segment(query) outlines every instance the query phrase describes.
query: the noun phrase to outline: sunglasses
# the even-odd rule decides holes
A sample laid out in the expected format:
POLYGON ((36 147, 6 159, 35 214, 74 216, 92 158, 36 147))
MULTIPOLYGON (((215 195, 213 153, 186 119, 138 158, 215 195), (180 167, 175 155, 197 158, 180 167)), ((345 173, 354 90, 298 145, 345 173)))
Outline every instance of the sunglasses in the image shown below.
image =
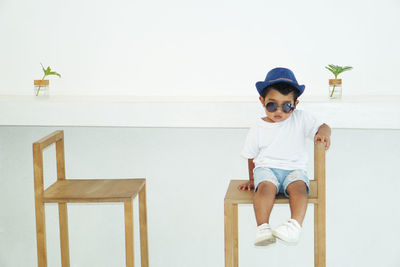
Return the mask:
MULTIPOLYGON (((286 103, 281 106, 282 110, 284 113, 288 113, 292 112, 295 108, 296 107, 292 104, 290 103, 286 103)), ((266 108, 268 112, 275 112, 278 108, 279 106, 274 102, 269 102, 266 104, 266 108)))

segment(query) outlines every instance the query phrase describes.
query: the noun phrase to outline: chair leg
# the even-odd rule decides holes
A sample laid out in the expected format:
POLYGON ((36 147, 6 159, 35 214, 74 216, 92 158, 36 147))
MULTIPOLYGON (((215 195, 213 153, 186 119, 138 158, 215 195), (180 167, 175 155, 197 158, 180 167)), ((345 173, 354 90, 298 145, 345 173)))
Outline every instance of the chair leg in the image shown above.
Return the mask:
POLYGON ((149 266, 148 253, 148 242, 147 221, 147 216, 146 195, 146 186, 145 184, 139 193, 139 212, 140 234, 140 243, 141 249, 140 247, 141 255, 141 263, 142 267, 147 267, 149 266))
POLYGON ((237 204, 224 203, 224 216, 225 238, 225 267, 238 267, 238 223, 237 204))
POLYGON ((318 222, 319 220, 318 227, 319 236, 318 239, 319 239, 318 243, 319 253, 319 263, 320 267, 326 267, 326 216, 325 203, 318 205, 318 222))
POLYGON ((321 204, 314 204, 314 257, 315 267, 326 267, 326 222, 325 205, 321 204))
POLYGON ((38 267, 47 267, 47 258, 46 239, 46 235, 45 214, 45 208, 44 203, 43 203, 37 199, 36 199, 35 203, 36 217, 36 223, 37 245, 37 251, 38 263, 38 267))
POLYGON ((133 232, 133 204, 131 199, 130 201, 128 201, 124 202, 125 225, 125 231, 126 261, 126 267, 133 267, 134 265, 134 253, 133 232))
POLYGON ((61 255, 61 257, 62 267, 68 267, 70 266, 69 245, 68 224, 67 205, 67 203, 59 203, 58 205, 59 209, 59 213, 60 233, 61 255))
POLYGON ((314 204, 314 266, 317 267, 318 267, 319 261, 319 256, 318 251, 319 253, 318 234, 318 209, 317 204, 314 204))
POLYGON ((233 206, 233 211, 232 215, 233 219, 233 225, 232 223, 233 229, 233 265, 234 267, 238 267, 238 206, 239 205, 235 204, 233 206))
POLYGON ((232 231, 233 227, 232 223, 233 217, 232 219, 233 208, 232 204, 226 203, 224 205, 224 228, 225 234, 224 232, 225 238, 225 267, 232 267, 233 265, 233 238, 232 231))

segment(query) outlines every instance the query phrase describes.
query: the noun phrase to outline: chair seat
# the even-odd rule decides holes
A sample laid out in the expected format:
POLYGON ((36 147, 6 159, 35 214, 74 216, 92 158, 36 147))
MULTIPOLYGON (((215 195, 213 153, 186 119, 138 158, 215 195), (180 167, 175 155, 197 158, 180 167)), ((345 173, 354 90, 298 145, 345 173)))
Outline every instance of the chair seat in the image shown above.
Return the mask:
MULTIPOLYGON (((248 180, 231 180, 227 191, 225 197, 225 202, 237 204, 252 204, 253 200, 254 192, 252 191, 242 191, 237 188, 241 184, 248 182, 248 180)), ((317 181, 310 180, 310 192, 308 202, 313 203, 317 203, 317 181)), ((275 203, 289 203, 289 199, 282 194, 278 194, 276 198, 275 203)))
POLYGON ((91 202, 124 202, 134 198, 145 184, 145 179, 67 179, 65 180, 59 180, 47 188, 44 192, 43 201, 48 203, 53 202, 63 203, 68 202, 84 203, 91 202))

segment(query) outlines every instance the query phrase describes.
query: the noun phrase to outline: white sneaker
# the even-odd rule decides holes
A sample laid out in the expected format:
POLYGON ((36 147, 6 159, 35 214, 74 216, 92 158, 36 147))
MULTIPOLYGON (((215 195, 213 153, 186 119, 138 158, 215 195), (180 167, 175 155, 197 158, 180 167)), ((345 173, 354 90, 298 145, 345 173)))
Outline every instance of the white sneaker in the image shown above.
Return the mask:
POLYGON ((297 244, 300 238, 300 235, 302 228, 299 223, 295 220, 294 219, 290 219, 289 221, 282 224, 272 231, 273 235, 283 241, 290 245, 292 245, 297 244))
POLYGON ((272 233, 271 228, 268 223, 265 223, 257 227, 256 233, 256 237, 254 243, 255 246, 266 246, 276 242, 276 240, 272 233))

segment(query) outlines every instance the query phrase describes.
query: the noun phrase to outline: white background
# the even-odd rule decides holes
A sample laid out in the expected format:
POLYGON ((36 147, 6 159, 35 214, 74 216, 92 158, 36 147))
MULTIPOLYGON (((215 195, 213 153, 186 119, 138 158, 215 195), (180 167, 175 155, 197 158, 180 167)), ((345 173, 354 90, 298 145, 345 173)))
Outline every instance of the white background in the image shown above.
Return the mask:
MULTIPOLYGON (((399 95, 398 74, 400 67, 400 2, 396 0, 368 1, 183 1, 122 1, 56 1, 0 0, 0 99, 11 107, 16 103, 1 95, 32 95, 33 80, 42 78, 40 62, 63 74, 61 79, 51 76, 51 95, 92 96, 113 95, 186 97, 209 96, 218 98, 248 96, 257 98, 254 82, 264 79, 267 71, 277 65, 293 69, 300 83, 306 85, 305 96, 327 96, 327 80, 332 76, 324 67, 328 64, 351 65, 355 69, 342 75, 344 95, 383 95, 390 100, 390 95, 399 95)), ((247 179, 247 162, 239 156, 247 129, 243 127, 212 128, 74 127, 10 127, 16 123, 5 119, 0 129, 0 267, 36 266, 36 248, 32 156, 32 143, 56 129, 65 129, 67 177, 74 178, 146 177, 148 184, 149 252, 151 267, 223 267, 223 200, 229 179, 247 179)), ((396 170, 400 156, 400 130, 346 129, 334 128, 332 138, 332 147, 327 156, 327 267, 400 266, 398 247, 399 228, 398 193, 400 186, 396 170)), ((116 204, 75 205, 69 207, 71 266, 115 267, 124 265, 123 207, 116 204)), ((240 266, 281 266, 308 267, 313 265, 313 221, 311 205, 306 217, 302 240, 298 246, 289 248, 279 245, 263 250, 256 250, 251 246, 256 229, 252 207, 248 205, 239 208, 240 266)), ((56 205, 49 205, 47 209, 48 245, 49 266, 60 266, 56 205)), ((371 110, 360 110, 358 114, 371 112, 383 122, 395 119, 384 107, 395 108, 398 102, 380 101, 379 113, 371 103, 371 110)), ((54 151, 50 148, 45 158, 47 184, 54 179, 55 171, 54 151)), ((25 119, 31 105, 48 107, 47 100, 41 99, 12 114, 2 113, 3 117, 25 119)), ((279 206, 274 209, 271 221, 274 226, 289 217, 288 206, 279 206)), ((130 125, 119 117, 110 116, 110 125, 130 125)), ((340 117, 349 120, 344 124, 359 124, 349 111, 348 117, 339 110, 340 117)), ((19 108, 26 101, 17 100, 19 108)), ((50 117, 58 117, 55 110, 50 117)), ((129 122, 136 120, 134 113, 129 122)))
POLYGON ((398 73, 400 66, 400 15, 400 2, 396 0, 336 1, 307 0, 301 1, 290 0, 276 1, 255 0, 243 1, 207 0, 135 1, 129 0, 101 1, 0 0, 0 94, 32 94, 33 80, 42 78, 41 63, 61 73, 63 78, 50 77, 53 95, 198 95, 217 96, 232 95, 237 96, 257 94, 254 87, 255 81, 264 80, 267 70, 277 66, 290 67, 295 73, 300 83, 307 85, 305 94, 326 95, 328 80, 333 75, 324 68, 327 64, 350 65, 355 69, 342 75, 345 95, 374 94, 399 94, 398 73))
MULTIPOLYGON (((0 127, 0 134, 0 257, 0 267, 25 267, 36 266, 36 247, 32 155, 31 145, 35 141, 56 129, 65 129, 66 174, 68 178, 115 178, 146 177, 150 266, 155 267, 224 267, 224 223, 223 200, 230 179, 247 179, 247 161, 239 156, 247 129, 167 128, 35 127, 0 127)), ((327 267, 356 267, 398 267, 400 263, 398 242, 400 213, 398 207, 398 194, 400 182, 395 170, 400 158, 399 130, 348 130, 333 129, 332 147, 327 154, 327 267)), ((71 267, 124 267, 124 243, 123 204, 71 204, 69 208, 71 267)), ((302 238, 299 246, 289 247, 279 244, 274 247, 259 250, 253 247, 256 225, 251 204, 239 207, 239 252, 240 266, 307 267, 313 266, 313 210, 310 204, 306 217, 302 238)), ((46 209, 49 266, 60 266, 57 205, 49 204, 46 209)), ((55 147, 45 150, 45 184, 55 181, 55 147)), ((274 227, 289 217, 288 205, 277 205, 272 212, 271 222, 274 227)), ((312 159, 312 143, 308 151, 312 159)), ((311 161, 309 176, 313 176, 311 161)), ((137 231, 138 222, 136 217, 135 226, 137 231)), ((139 261, 139 250, 135 251, 139 261)))

